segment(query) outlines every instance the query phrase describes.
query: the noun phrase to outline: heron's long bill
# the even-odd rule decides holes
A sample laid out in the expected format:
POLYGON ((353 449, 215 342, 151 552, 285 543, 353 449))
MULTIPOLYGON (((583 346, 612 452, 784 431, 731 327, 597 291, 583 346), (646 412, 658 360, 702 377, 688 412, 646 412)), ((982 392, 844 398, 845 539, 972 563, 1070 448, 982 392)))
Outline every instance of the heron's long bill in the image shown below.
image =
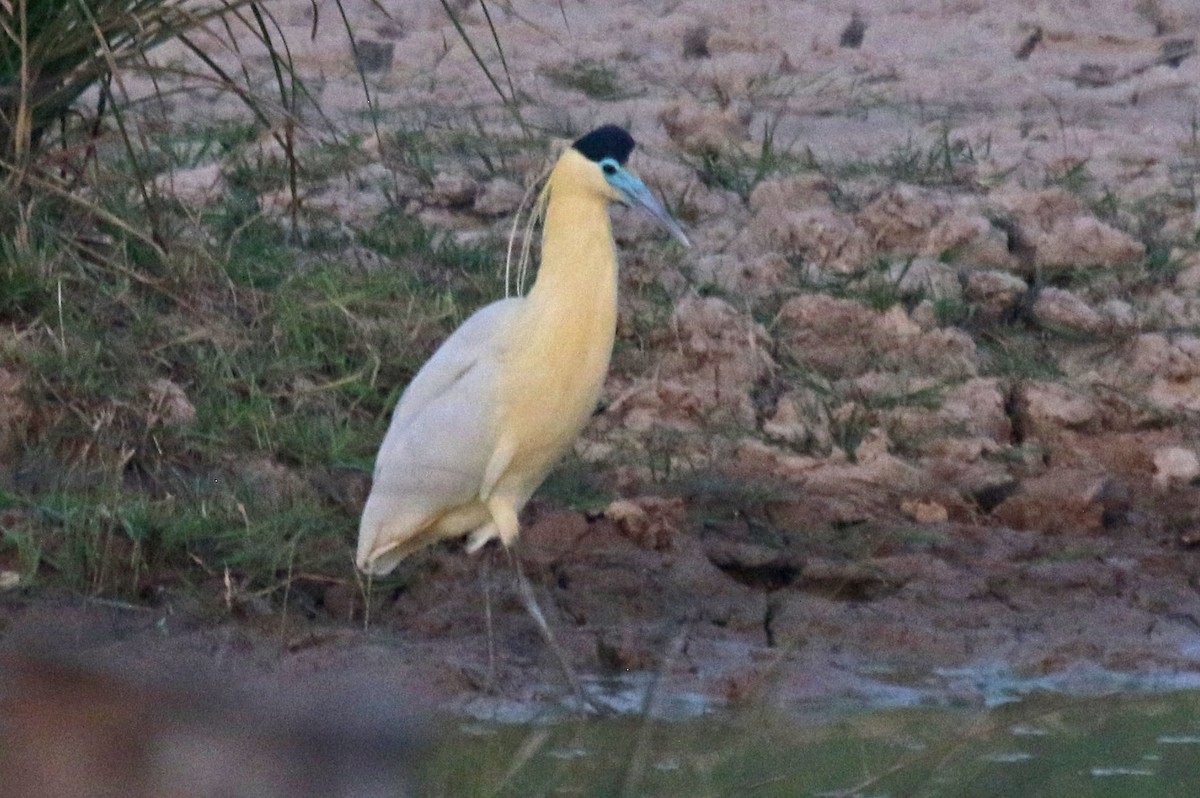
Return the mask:
POLYGON ((628 205, 642 208, 646 211, 668 230, 683 246, 690 247, 690 242, 679 224, 654 196, 645 184, 638 178, 623 168, 619 173, 610 177, 609 182, 620 191, 628 205))

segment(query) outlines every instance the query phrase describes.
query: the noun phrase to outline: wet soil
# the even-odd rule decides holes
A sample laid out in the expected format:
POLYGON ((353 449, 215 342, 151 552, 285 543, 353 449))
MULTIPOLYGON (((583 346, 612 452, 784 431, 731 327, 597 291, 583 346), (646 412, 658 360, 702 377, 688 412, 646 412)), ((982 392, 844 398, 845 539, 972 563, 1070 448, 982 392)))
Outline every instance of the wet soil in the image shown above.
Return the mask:
MULTIPOLYGON (((1156 678, 1200 673, 1200 554, 1160 525, 1143 523, 1145 505, 1166 508, 1160 497, 1132 501, 1124 517, 1091 534, 1048 534, 980 523, 908 524, 871 521, 763 540, 754 523, 729 521, 673 529, 654 538, 637 537, 612 520, 540 505, 531 509, 517 552, 552 627, 590 691, 620 710, 640 711, 644 694, 606 694, 604 686, 659 682, 662 693, 708 707, 764 701, 783 708, 846 701, 868 704, 895 700, 894 690, 917 690, 908 701, 970 704, 988 701, 995 686, 986 675, 1035 679, 1089 668, 1156 678)), ((168 593, 141 606, 77 596, 27 598, 7 593, 0 602, 6 651, 52 650, 149 678, 198 669, 241 685, 305 690, 349 682, 408 697, 416 707, 470 714, 528 714, 570 704, 566 681, 518 598, 509 558, 494 549, 473 557, 447 545, 427 552, 405 566, 407 579, 365 617, 357 588, 296 579, 286 611, 240 601, 224 619, 205 618, 168 593)), ((1175 507, 1179 515, 1195 515, 1195 508, 1175 507)))
MULTIPOLYGON (((1192 469, 1168 472, 1155 459, 1173 446, 1196 452, 1200 378, 1197 344, 1195 172, 1181 190, 1178 177, 1193 166, 1199 58, 1174 53, 1200 29, 1198 13, 1188 2, 988 3, 923 0, 873 12, 850 30, 858 2, 755 4, 755 13, 730 17, 722 3, 692 0, 661 13, 649 3, 513 4, 495 19, 534 122, 554 131, 625 119, 643 143, 638 168, 664 196, 677 198, 695 242, 692 284, 721 286, 730 300, 680 298, 643 361, 616 360, 606 412, 586 435, 593 448, 733 424, 755 441, 701 453, 741 485, 788 483, 780 494, 650 496, 651 482, 581 448, 588 469, 612 473, 636 511, 587 515, 544 502, 529 508, 517 550, 553 629, 589 686, 637 684, 644 673, 699 706, 767 701, 784 707, 832 700, 915 701, 988 702, 995 674, 1129 673, 1153 678, 1200 673, 1200 486, 1192 469), (896 253, 930 255, 929 281, 945 271, 986 320, 997 295, 996 317, 1026 311, 1072 334, 1042 346, 1062 370, 1065 395, 1046 380, 975 378, 989 366, 961 330, 944 329, 929 306, 883 312, 793 297, 771 330, 760 330, 738 303, 773 294, 794 261, 812 267, 815 286, 896 253), (1170 194, 1159 224, 1181 248, 1179 274, 1162 292, 1110 309, 1104 282, 1082 301, 1035 302, 1034 272, 1084 257, 1113 273, 1142 262, 1140 244, 1092 220, 1083 200, 1065 193, 1084 165, 1096 203, 1111 189, 1125 201, 1170 194), (811 417, 854 417, 858 400, 879 399, 878 427, 911 427, 909 446, 847 446, 803 414, 801 385, 769 385, 788 350, 846 400, 811 417), (788 179, 748 196, 695 176, 713 152, 755 155, 766 122, 776 137, 833 177, 788 179), (954 413, 891 412, 887 400, 927 389, 912 374, 964 388, 954 413), (546 76, 579 64, 603 67, 636 91, 601 101, 546 76), (929 166, 939 138, 972 146, 965 176, 929 166), (1127 358, 1124 338, 1085 347, 1099 328, 1139 339, 1127 358), (937 259, 965 249, 954 271, 937 259), (817 449, 796 455, 795 442, 811 438, 817 449), (783 412, 789 392, 797 394, 793 419, 783 412), (905 179, 924 187, 892 192, 905 179), (852 219, 846 197, 862 200, 852 219)), ((250 689, 319 689, 345 681, 411 700, 412 706, 478 714, 558 705, 569 691, 516 594, 512 568, 499 551, 471 557, 447 545, 414 556, 367 614, 359 585, 328 579, 293 576, 282 608, 213 587, 205 600, 167 590, 132 605, 90 597, 0 592, 0 649, 20 652, 36 644, 137 677, 201 666, 250 689)), ((373 98, 405 127, 512 123, 437 3, 411 4, 389 20, 366 1, 349 4, 362 33, 395 43, 395 66, 370 78, 373 98)), ((365 126, 362 91, 337 15, 306 1, 278 5, 302 73, 320 80, 322 110, 340 123, 365 126)), ((679 288, 682 274, 628 254, 652 235, 619 215, 625 287, 679 288)), ((425 221, 466 235, 508 226, 489 211, 453 213, 414 201, 425 221)), ((327 192, 328 212, 349 223, 378 208, 381 191, 327 192)), ((239 99, 176 108, 179 115, 245 112, 239 99)), ((477 41, 491 41, 480 14, 463 14, 477 41)), ((635 317, 640 299, 627 289, 622 319, 635 317)))

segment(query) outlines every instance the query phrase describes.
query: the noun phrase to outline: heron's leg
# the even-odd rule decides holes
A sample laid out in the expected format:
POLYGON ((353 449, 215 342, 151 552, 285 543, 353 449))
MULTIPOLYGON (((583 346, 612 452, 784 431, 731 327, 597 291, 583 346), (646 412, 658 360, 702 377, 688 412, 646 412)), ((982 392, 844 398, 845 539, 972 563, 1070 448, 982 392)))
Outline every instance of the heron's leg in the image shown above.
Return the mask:
POLYGON ((491 516, 492 520, 488 527, 493 527, 502 544, 507 548, 513 544, 519 532, 519 522, 516 508, 512 500, 502 495, 493 495, 487 499, 486 506, 491 516))
POLYGON ((486 545, 491 540, 498 539, 506 546, 510 545, 519 532, 519 523, 515 506, 511 500, 503 496, 492 496, 483 503, 492 519, 470 533, 466 546, 467 553, 474 554, 486 545))
POLYGON ((570 686, 582 708, 597 714, 603 713, 603 709, 594 702, 585 694, 573 668, 570 664, 565 652, 557 642, 536 599, 534 592, 524 575, 519 561, 512 548, 505 547, 505 550, 515 571, 518 585, 518 594, 526 610, 536 623, 545 641, 557 660, 570 686))
POLYGON ((483 584, 485 619, 487 638, 487 646, 488 664, 485 685, 485 690, 490 693, 495 691, 495 641, 491 597, 492 565, 495 551, 493 547, 489 549, 483 558, 480 570, 481 578, 483 584))

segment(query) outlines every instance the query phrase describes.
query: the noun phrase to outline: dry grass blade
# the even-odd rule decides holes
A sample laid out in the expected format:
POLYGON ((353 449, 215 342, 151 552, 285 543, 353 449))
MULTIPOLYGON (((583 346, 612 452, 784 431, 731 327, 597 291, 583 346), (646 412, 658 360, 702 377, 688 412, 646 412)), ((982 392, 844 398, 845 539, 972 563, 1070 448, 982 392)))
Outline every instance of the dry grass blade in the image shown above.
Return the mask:
POLYGON ((28 211, 18 207, 25 189, 67 198, 76 209, 149 243, 160 259, 167 245, 152 179, 155 168, 145 127, 127 119, 128 93, 121 75, 130 68, 151 76, 158 91, 158 74, 199 80, 236 95, 281 147, 289 172, 293 231, 298 227, 299 169, 296 140, 298 102, 311 96, 298 75, 278 21, 256 0, 99 0, 93 3, 82 0, 17 0, 0 8, 0 157, 9 191, 0 206, 0 230, 11 229, 18 238, 28 239, 28 211), (104 120, 111 120, 132 174, 125 176, 140 199, 139 215, 147 221, 148 233, 133 230, 139 225, 117 220, 119 214, 99 208, 103 201, 75 193, 96 176, 85 177, 83 158, 93 162, 105 132, 104 120), (278 100, 270 103, 258 94, 237 41, 247 35, 266 51, 274 74, 278 100), (158 44, 173 39, 186 46, 199 61, 198 71, 155 65, 146 54, 158 44), (215 48, 233 54, 242 65, 240 80, 220 62, 215 48), (78 106, 88 90, 97 89, 95 106, 89 114, 78 106), (48 144, 53 137, 62 149, 48 161, 48 144))
POLYGON ((194 54, 217 78, 219 84, 239 97, 260 123, 265 127, 270 127, 271 121, 250 90, 242 86, 189 36, 181 34, 177 39, 194 54))
MULTIPOLYGON (((25 179, 31 182, 35 187, 53 194, 100 218, 111 225, 140 240, 152 248, 159 257, 164 257, 165 253, 153 238, 109 211, 81 197, 75 195, 57 182, 34 175, 26 175, 25 179)), ((15 171, 15 167, 0 160, 0 168, 7 170, 11 174, 15 171)))
POLYGON ((516 104, 517 96, 515 87, 502 44, 499 37, 485 0, 480 0, 480 5, 486 20, 503 69, 508 85, 510 98, 516 108, 516 104))
POLYGON ((0 91, 0 158, 23 158, 39 146, 51 125, 63 116, 87 89, 122 64, 141 57, 147 50, 240 4, 230 0, 193 12, 185 7, 185 0, 56 0, 18 0, 0 10, 0 86, 6 87, 0 91))
MULTIPOLYGON (((440 0, 443 9, 474 59, 502 101, 524 133, 529 136, 529 129, 521 114, 518 99, 515 94, 507 95, 470 37, 458 16, 446 0, 440 0)), ((481 2, 489 27, 497 47, 510 89, 513 85, 496 30, 483 0, 481 2)))
MULTIPOLYGON (((371 110, 370 119, 376 142, 382 142, 382 136, 379 126, 379 115, 369 87, 363 67, 352 25, 342 2, 338 0, 337 8, 353 52, 356 69, 366 102, 371 110)), ((376 0, 371 0, 371 4, 378 11, 389 17, 391 17, 376 0)))

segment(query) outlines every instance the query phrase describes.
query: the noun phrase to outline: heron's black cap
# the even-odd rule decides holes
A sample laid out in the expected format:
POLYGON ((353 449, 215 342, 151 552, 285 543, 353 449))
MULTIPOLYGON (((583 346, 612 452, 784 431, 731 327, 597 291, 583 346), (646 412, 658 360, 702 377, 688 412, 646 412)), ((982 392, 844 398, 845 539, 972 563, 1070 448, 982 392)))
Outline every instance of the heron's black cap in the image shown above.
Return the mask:
POLYGON ((592 131, 575 141, 572 147, 592 161, 598 162, 606 158, 611 158, 624 165, 635 145, 634 139, 627 131, 617 125, 605 125, 592 131))

